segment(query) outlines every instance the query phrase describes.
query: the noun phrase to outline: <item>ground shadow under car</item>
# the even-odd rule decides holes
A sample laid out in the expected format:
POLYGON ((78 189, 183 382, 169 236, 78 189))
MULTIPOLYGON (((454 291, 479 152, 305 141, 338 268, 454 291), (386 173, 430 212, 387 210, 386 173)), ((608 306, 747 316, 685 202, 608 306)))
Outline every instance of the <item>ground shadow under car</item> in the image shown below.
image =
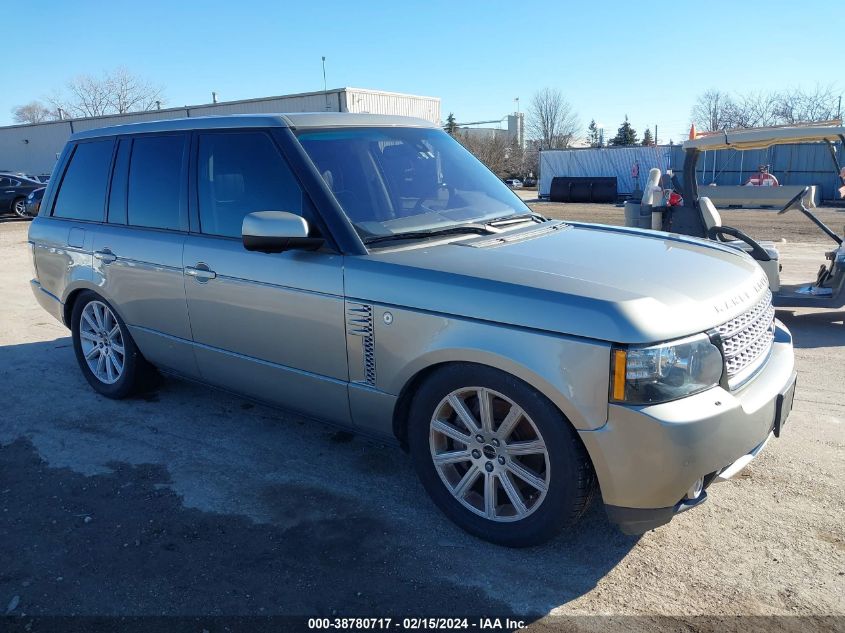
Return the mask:
POLYGON ((822 347, 845 347, 845 310, 829 310, 807 313, 797 313, 793 311, 784 311, 778 310, 777 316, 790 330, 793 336, 793 345, 799 349, 810 349, 822 347))
POLYGON ((15 613, 110 615, 206 614, 211 615, 458 615, 519 614, 533 619, 586 593, 625 557, 638 540, 619 533, 607 520, 598 501, 578 526, 545 546, 513 551, 473 539, 448 522, 426 498, 405 455, 395 448, 343 434, 330 427, 175 379, 165 379, 155 394, 120 402, 105 400, 92 392, 76 368, 68 337, 51 341, 0 347, 0 372, 10 393, 5 409, 13 424, 0 431, 0 511, 9 529, 0 552, 0 604, 19 596, 15 613), (33 409, 26 392, 52 394, 33 409))

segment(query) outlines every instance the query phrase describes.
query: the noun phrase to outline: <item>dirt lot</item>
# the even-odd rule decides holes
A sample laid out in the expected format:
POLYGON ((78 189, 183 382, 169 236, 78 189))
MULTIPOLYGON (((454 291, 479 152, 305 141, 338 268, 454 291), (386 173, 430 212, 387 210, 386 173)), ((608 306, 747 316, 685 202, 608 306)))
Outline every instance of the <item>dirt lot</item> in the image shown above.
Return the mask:
MULTIPOLYGON (((520 613, 538 629, 604 628, 590 619, 560 621, 558 615, 640 615, 644 627, 659 615, 845 615, 845 433, 845 326, 842 313, 804 311, 780 314, 795 335, 799 388, 789 426, 739 478, 714 488, 707 504, 640 538, 620 535, 596 503, 579 528, 547 545, 529 550, 507 550, 472 539, 448 522, 426 498, 405 454, 317 423, 184 382, 168 380, 146 397, 116 402, 95 395, 77 369, 67 330, 42 311, 31 296, 25 222, 0 223, 0 377, 5 393, 0 421, 0 606, 16 623, 22 615, 155 615, 498 615, 520 613)), ((798 214, 776 218, 771 212, 727 212, 725 220, 762 237, 786 237, 782 250, 786 277, 813 276, 823 247, 798 214)), ((536 205, 539 212, 565 217, 619 222, 621 208, 536 205)), ((844 619, 824 620, 826 628, 842 627, 844 619)), ((797 620, 764 621, 767 629, 797 620)))
MULTIPOLYGON (((776 210, 762 209, 719 210, 724 225, 739 228, 755 239, 762 240, 805 242, 822 242, 828 239, 814 224, 799 211, 792 210, 780 216, 776 210)), ((521 192, 520 196, 537 212, 546 216, 576 221, 618 225, 624 225, 624 210, 622 206, 599 204, 568 204, 536 201, 536 192, 521 192)), ((845 224, 845 208, 822 207, 813 211, 819 218, 841 235, 845 224)))

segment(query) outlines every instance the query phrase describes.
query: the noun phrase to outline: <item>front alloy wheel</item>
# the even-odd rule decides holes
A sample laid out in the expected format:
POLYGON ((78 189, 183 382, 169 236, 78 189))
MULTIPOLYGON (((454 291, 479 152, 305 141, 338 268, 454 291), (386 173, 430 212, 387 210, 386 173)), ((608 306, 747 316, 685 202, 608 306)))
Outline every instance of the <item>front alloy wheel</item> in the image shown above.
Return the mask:
POLYGON ((26 204, 24 198, 19 198, 14 201, 13 206, 13 210, 15 214, 19 217, 24 218, 28 217, 26 213, 26 204))
POLYGON ((420 386, 411 404, 408 420, 407 439, 414 465, 422 483, 434 502, 448 517, 465 530, 485 540, 508 546, 529 546, 544 542, 578 519, 586 508, 595 489, 595 478, 591 463, 578 435, 559 409, 533 387, 509 374, 490 367, 467 363, 454 363, 436 370, 420 386))
POLYGON ((544 439, 531 418, 516 404, 501 393, 482 387, 469 387, 453 391, 440 402, 431 419, 429 440, 432 459, 441 480, 456 500, 469 510, 492 521, 506 522, 524 519, 541 506, 549 486, 550 472, 548 453, 544 439))

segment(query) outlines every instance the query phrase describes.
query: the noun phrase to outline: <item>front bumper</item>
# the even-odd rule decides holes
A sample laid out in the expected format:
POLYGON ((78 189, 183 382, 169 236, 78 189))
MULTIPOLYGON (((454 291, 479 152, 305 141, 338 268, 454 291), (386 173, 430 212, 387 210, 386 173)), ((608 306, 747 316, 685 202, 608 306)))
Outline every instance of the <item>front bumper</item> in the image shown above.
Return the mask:
POLYGON ((708 483, 720 472, 734 474, 747 464, 762 448, 773 429, 779 393, 793 381, 794 361, 791 333, 780 321, 776 321, 775 340, 770 358, 757 376, 737 391, 731 392, 719 387, 677 401, 647 406, 608 405, 608 423, 595 431, 578 431, 593 462, 609 517, 627 533, 641 533, 668 522, 677 513, 695 505, 684 501, 685 494, 697 479, 705 477, 708 483), (740 468, 731 468, 741 462, 740 468))

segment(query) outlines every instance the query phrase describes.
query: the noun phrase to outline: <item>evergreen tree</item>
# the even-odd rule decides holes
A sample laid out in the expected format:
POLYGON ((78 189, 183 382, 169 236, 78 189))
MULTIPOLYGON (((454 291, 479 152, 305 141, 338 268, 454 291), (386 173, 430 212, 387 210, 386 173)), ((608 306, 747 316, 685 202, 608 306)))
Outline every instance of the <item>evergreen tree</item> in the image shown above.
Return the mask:
POLYGON ((609 144, 613 146, 628 146, 637 145, 639 142, 636 131, 629 122, 627 115, 625 115, 625 120, 618 129, 616 136, 611 139, 609 144))
POLYGON ((642 146, 655 146, 655 141, 652 134, 651 129, 647 128, 644 133, 642 141, 642 146))
POLYGON ((603 134, 601 129, 597 125, 594 119, 590 123, 588 127, 588 140, 590 147, 597 148, 602 147, 603 143, 603 134))
POLYGON ((444 127, 445 131, 451 135, 455 136, 454 135, 457 130, 457 126, 456 121, 454 114, 450 112, 446 120, 446 124, 444 127))

